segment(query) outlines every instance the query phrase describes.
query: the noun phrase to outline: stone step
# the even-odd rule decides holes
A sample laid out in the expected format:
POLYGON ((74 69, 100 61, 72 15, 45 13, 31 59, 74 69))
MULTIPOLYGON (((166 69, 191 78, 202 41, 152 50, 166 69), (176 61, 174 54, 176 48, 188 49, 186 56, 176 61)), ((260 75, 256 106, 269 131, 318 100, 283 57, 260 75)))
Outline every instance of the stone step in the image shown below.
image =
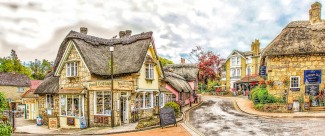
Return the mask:
POLYGON ((310 111, 325 111, 325 107, 310 107, 310 111))

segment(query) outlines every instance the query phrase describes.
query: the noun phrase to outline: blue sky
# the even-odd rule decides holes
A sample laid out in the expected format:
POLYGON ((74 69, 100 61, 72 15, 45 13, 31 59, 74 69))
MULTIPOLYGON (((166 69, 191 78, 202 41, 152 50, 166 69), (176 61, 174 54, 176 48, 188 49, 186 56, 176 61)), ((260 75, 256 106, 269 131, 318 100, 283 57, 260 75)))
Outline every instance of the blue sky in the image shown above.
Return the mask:
MULTIPOLYGON (((79 27, 83 26, 88 27, 88 34, 105 38, 110 38, 118 34, 119 30, 124 30, 131 29, 133 34, 149 31, 153 31, 158 54, 179 63, 181 56, 185 56, 196 46, 201 46, 206 49, 210 49, 226 58, 233 49, 245 51, 250 49, 250 43, 256 39, 260 39, 261 47, 264 47, 275 38, 288 23, 295 20, 308 20, 308 13, 311 4, 316 1, 302 0, 205 0, 173 0, 169 1, 155 0, 138 0, 134 1, 130 0, 98 0, 94 1, 76 0, 71 0, 67 1, 61 0, 46 1, 26 0, 0 0, 0 57, 8 56, 11 49, 15 49, 20 59, 25 60, 43 59, 54 60, 60 44, 67 33, 71 30, 79 31, 79 27)), ((318 1, 324 5, 324 1, 318 1)), ((324 15, 324 9, 321 14, 324 15)))

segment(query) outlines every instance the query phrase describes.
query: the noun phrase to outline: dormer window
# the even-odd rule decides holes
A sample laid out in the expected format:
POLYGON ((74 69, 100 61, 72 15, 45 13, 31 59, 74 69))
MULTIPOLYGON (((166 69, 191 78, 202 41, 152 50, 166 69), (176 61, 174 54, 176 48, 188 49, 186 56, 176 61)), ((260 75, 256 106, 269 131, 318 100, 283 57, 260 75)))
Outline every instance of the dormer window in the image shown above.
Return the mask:
POLYGON ((66 65, 66 76, 69 77, 76 77, 78 74, 78 62, 67 62, 66 65))
POLYGON ((154 65, 152 64, 146 64, 146 79, 148 79, 153 80, 154 78, 154 65))

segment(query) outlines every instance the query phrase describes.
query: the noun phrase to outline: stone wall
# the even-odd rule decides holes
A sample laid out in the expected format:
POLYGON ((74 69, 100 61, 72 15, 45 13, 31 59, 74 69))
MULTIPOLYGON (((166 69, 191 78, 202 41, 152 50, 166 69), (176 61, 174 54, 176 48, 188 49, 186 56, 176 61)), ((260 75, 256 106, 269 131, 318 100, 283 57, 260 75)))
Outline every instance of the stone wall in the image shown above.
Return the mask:
POLYGON ((20 101, 22 98, 22 94, 28 90, 29 90, 29 87, 23 87, 24 92, 23 90, 23 92, 18 92, 18 87, 14 86, 0 86, 0 92, 3 92, 5 95, 6 99, 10 98, 11 100, 15 100, 20 101))
MULTIPOLYGON (((319 55, 313 55, 311 56, 288 56, 274 57, 270 57, 266 58, 267 65, 266 63, 267 68, 268 80, 273 80, 274 82, 274 86, 272 87, 268 87, 269 93, 277 96, 281 96, 282 95, 284 90, 289 90, 289 85, 285 85, 281 82, 285 79, 288 79, 290 82, 290 76, 299 76, 300 78, 300 91, 289 91, 289 96, 293 96, 293 100, 298 100, 299 96, 304 94, 305 92, 304 75, 304 70, 322 70, 322 83, 324 83, 325 70, 325 56, 319 55)), ((324 84, 320 84, 319 88, 322 89, 324 88, 324 84)))

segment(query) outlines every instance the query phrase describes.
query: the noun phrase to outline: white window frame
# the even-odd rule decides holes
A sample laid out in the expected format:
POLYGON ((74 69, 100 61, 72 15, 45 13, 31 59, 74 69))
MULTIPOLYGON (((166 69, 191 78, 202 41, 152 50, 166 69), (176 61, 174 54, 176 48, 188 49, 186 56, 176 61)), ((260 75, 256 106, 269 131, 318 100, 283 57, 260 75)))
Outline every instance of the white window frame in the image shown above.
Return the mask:
POLYGON ((249 66, 247 66, 246 69, 246 75, 252 75, 252 68, 249 66), (249 70, 249 71, 248 72, 248 70, 249 70))
MULTIPOLYGON (((104 92, 106 91, 95 91, 94 94, 94 115, 98 115, 111 116, 112 105, 111 107, 110 105, 110 111, 109 109, 108 114, 104 114, 104 111, 103 114, 98 114, 97 111, 97 92, 101 92, 102 93, 102 97, 104 98, 104 92)), ((104 100, 104 99, 103 98, 103 103, 102 107, 103 111, 105 106, 104 100)), ((119 103, 117 103, 118 107, 117 108, 119 112, 119 103)), ((111 95, 110 91, 108 94, 111 95)), ((111 106, 111 101, 109 103, 111 106)), ((112 95, 111 98, 112 100, 112 95)))
MULTIPOLYGON (((85 115, 84 112, 84 99, 83 95, 78 95, 77 93, 79 100, 79 104, 78 102, 79 107, 79 115, 81 116, 75 116, 77 115, 71 116, 70 115, 68 116, 67 107, 68 109, 67 104, 67 96, 69 95, 73 96, 71 97, 72 99, 73 100, 74 100, 74 96, 77 96, 75 95, 69 94, 65 94, 63 95, 59 95, 60 102, 58 103, 60 103, 59 106, 59 116, 76 117, 81 117, 85 115), (65 101, 65 113, 67 114, 63 115, 62 116, 61 109, 62 103, 61 103, 62 101, 61 100, 62 96, 66 96, 64 97, 63 97, 65 101), (81 107, 82 110, 80 110, 81 107)), ((72 110, 73 112, 75 105, 74 107, 74 102, 72 101, 72 105, 71 103, 72 107, 71 106, 72 110)))
POLYGON ((240 65, 241 63, 241 59, 238 55, 236 58, 236 65, 240 65))
POLYGON ((251 64, 252 62, 252 57, 250 56, 248 56, 246 62, 247 64, 251 64))
POLYGON ((23 93, 24 92, 24 88, 22 87, 17 87, 17 89, 19 93, 23 93))
POLYGON ((146 64, 146 79, 154 79, 154 65, 152 64, 146 64))
POLYGON ((241 70, 242 69, 238 68, 236 70, 236 76, 241 76, 241 70))
POLYGON ((54 97, 53 99, 54 96, 50 94, 46 94, 46 98, 45 96, 46 100, 45 98, 46 105, 45 106, 46 110, 46 114, 48 115, 52 115, 54 113, 52 113, 54 106, 54 97), (49 107, 49 103, 52 103, 52 107, 49 107), (50 101, 48 104, 48 97, 50 97, 50 101))
POLYGON ((290 76, 290 88, 296 88, 300 88, 300 76, 290 76), (297 86, 295 86, 293 87, 292 80, 293 78, 297 78, 298 79, 298 83, 297 86))
POLYGON ((142 109, 148 109, 153 108, 153 102, 154 104, 153 99, 153 92, 143 92, 142 95, 142 103, 143 101, 141 108, 142 109), (146 94, 150 94, 148 95, 150 100, 149 99, 150 105, 150 107, 146 107, 146 100, 145 96, 146 94))
POLYGON ((67 62, 66 65, 66 77, 74 77, 78 76, 78 62, 74 61, 75 62, 67 62), (73 75, 72 73, 73 71, 73 75))

